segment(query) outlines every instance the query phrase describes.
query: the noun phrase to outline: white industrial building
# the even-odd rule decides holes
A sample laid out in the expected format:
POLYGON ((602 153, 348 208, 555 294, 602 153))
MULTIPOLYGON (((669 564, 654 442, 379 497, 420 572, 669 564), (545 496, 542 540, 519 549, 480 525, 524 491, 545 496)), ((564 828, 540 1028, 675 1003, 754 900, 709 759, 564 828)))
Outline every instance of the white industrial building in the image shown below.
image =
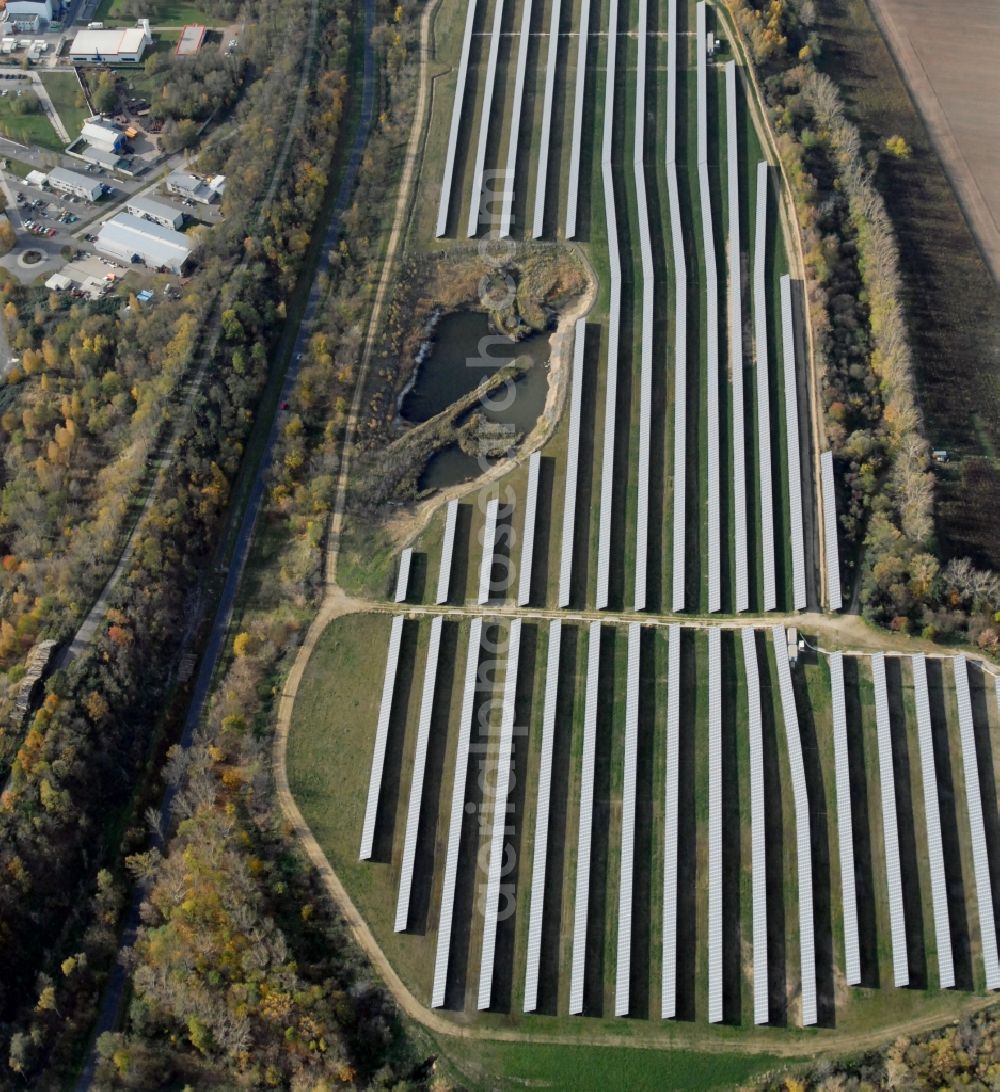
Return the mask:
POLYGON ((219 191, 197 176, 181 170, 172 170, 165 179, 166 192, 204 204, 209 204, 215 199, 219 191))
POLYGON ((106 152, 118 152, 123 148, 126 139, 125 134, 112 123, 99 116, 94 116, 85 121, 81 130, 81 136, 87 141, 90 146, 106 152))
POLYGON ((147 20, 143 20, 141 25, 131 28, 93 30, 83 29, 77 32, 70 48, 71 59, 76 62, 90 61, 115 63, 120 62, 136 62, 141 59, 148 45, 152 44, 152 37, 147 20))
POLYGON ((48 183, 53 189, 92 201, 96 201, 102 194, 102 184, 91 177, 60 167, 56 167, 49 171, 47 178, 48 183))
POLYGON ((95 245, 98 250, 127 263, 138 260, 155 269, 166 268, 176 274, 180 274, 191 253, 191 244, 186 236, 172 229, 128 213, 121 213, 102 224, 95 245))
POLYGON ((117 170, 122 162, 121 156, 115 152, 89 146, 81 152, 74 153, 86 162, 96 165, 109 170, 117 170))
POLYGON ((3 34, 37 32, 47 26, 53 19, 53 9, 50 0, 9 0, 3 11, 3 34))
POLYGON ((182 212, 167 204, 147 197, 136 197, 129 200, 127 207, 127 211, 137 217, 145 218, 166 227, 178 229, 182 226, 184 217, 182 212))

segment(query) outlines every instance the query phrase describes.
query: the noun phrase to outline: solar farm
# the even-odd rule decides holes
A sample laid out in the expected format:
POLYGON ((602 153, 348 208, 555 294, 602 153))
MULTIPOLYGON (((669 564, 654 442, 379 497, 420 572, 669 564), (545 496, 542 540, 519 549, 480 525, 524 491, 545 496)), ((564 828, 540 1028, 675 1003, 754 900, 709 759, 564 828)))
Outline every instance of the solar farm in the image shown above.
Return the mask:
POLYGON ((819 622, 851 605, 837 534, 837 469, 812 423, 809 334, 789 236, 793 228, 753 87, 720 9, 703 3, 588 0, 443 0, 437 17, 435 86, 407 245, 455 254, 486 241, 507 249, 578 246, 601 284, 592 310, 565 329, 563 404, 540 444, 441 499, 398 552, 383 598, 330 623, 304 673, 289 741, 289 780, 298 805, 362 919, 416 1003, 459 1025, 540 1034, 605 1032, 668 1043, 679 1033, 745 1041, 877 1029, 953 1011, 955 991, 977 996, 1000 987, 996 924, 1000 901, 1000 680, 973 658, 907 648, 862 651, 815 634, 819 622))

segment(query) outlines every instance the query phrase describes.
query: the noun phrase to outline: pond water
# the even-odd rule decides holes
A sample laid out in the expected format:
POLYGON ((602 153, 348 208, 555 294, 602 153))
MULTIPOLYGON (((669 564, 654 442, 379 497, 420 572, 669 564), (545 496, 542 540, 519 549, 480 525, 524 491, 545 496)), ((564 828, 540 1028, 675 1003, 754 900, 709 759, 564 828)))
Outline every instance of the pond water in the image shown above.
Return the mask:
MULTIPOLYGON (((537 334, 516 342, 504 336, 491 333, 486 314, 479 312, 460 312, 443 317, 435 329, 434 341, 426 358, 420 363, 413 385, 403 398, 399 416, 412 423, 426 421, 478 386, 483 380, 514 359, 525 359, 531 364, 510 390, 498 389, 479 410, 487 421, 526 435, 534 425, 544 408, 548 387, 549 335, 537 334)), ((429 459, 419 481, 420 489, 443 488, 472 479, 482 472, 479 460, 453 445, 429 459)))

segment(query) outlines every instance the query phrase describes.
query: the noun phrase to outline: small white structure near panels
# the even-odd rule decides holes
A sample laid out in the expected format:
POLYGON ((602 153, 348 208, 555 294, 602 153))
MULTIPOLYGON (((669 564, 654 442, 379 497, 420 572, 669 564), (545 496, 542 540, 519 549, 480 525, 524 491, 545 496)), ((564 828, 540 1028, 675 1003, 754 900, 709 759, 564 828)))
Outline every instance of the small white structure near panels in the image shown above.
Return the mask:
POLYGON ((958 655, 952 660, 957 703, 967 806, 969 819, 982 953, 987 989, 1000 989, 1000 971, 989 865, 989 852, 986 841, 979 780, 979 772, 966 659, 958 655))
POLYGON ((631 938, 637 761, 639 726, 639 699, 641 630, 639 622, 632 622, 628 628, 628 653, 622 803, 622 821, 616 975, 615 1016, 628 1016, 630 1001, 631 938))
MULTIPOLYGON (((541 134, 536 177, 532 232, 532 237, 536 239, 541 237, 544 231, 544 213, 550 143, 552 109, 559 42, 559 30, 561 14, 561 0, 553 0, 550 17, 549 36, 543 104, 541 134)), ((579 139, 578 134, 574 134, 574 139, 579 139)))
POLYGON ((749 585, 746 496, 743 358, 742 286, 739 202, 739 168, 737 90, 737 75, 735 61, 729 61, 725 67, 727 155, 728 267, 729 344, 732 392, 732 436, 735 574, 735 610, 740 613, 749 609, 749 585))
POLYGON ((654 270, 644 170, 644 132, 646 115, 647 0, 639 0, 636 81, 636 109, 633 164, 642 270, 642 286, 640 403, 634 592, 634 606, 637 611, 645 609, 647 589, 648 531, 650 461, 650 434, 651 430, 654 322, 654 270))
POLYGON ((847 745, 847 708, 844 699, 844 653, 833 651, 830 655, 830 689, 833 708, 833 757, 837 804, 837 839, 841 855, 841 888, 844 906, 844 979, 849 987, 861 984, 861 960, 858 942, 858 905, 854 879, 854 833, 852 814, 850 807, 850 757, 847 745))
POLYGON ((432 621, 426 661, 416 746, 413 763, 396 912, 394 927, 395 932, 405 932, 408 923, 410 895, 419 827, 424 777, 438 667, 443 618, 437 615, 432 621))
POLYGON ((559 670, 561 642, 561 620, 555 619, 549 625, 544 705, 543 712, 540 764, 538 779, 526 966, 523 1012, 533 1012, 537 1006, 537 993, 543 922, 552 762, 558 694, 559 670))
POLYGON ((483 1010, 490 1008, 491 1001, 500 888, 504 858, 504 838, 508 821, 507 804, 509 793, 521 629, 521 618, 511 621, 501 717, 500 737, 497 755, 496 778, 484 914, 484 926, 478 997, 478 1009, 483 1010))
POLYGON ((504 182, 500 231, 500 237, 509 237, 511 229, 517 154, 520 128, 530 31, 532 4, 531 0, 524 0, 518 47, 513 98, 510 115, 511 123, 508 145, 508 151, 504 182))
POLYGON ((573 123, 567 194, 567 209, 565 229, 566 239, 575 238, 576 230, 582 135, 584 127, 584 96, 587 52, 589 40, 590 0, 582 0, 577 52, 573 123))
POLYGON ((786 736, 796 821, 797 860, 801 986, 801 1022, 804 1027, 817 1023, 817 1003, 811 846, 811 826, 807 788, 796 705, 789 661, 787 637, 784 626, 778 625, 772 628, 772 636, 786 736))
POLYGON ((382 696, 377 724, 369 787, 359 855, 360 860, 371 860, 384 763, 404 619, 401 614, 392 619, 385 671, 382 696))
POLYGON ((664 858, 662 924, 661 1019, 670 1019, 676 1016, 677 863, 678 851, 678 793, 680 665, 680 648, 681 632, 678 624, 670 624, 668 632, 667 725, 666 740, 664 802, 664 858))
POLYGON ((666 161, 674 282, 674 441, 672 487, 673 493, 672 574, 672 610, 677 613, 685 608, 686 499, 687 331, 687 274, 676 165, 676 120, 677 48, 677 0, 668 0, 668 96, 666 161))
POLYGON ((764 778, 763 734, 759 676, 754 629, 744 626, 741 633, 748 702, 748 713, 751 801, 752 928, 754 1024, 767 1024, 769 1018, 767 920, 766 850, 766 804, 764 778))
POLYGON ((569 1008, 569 1015, 583 1014, 587 922, 589 911, 590 867, 597 712, 601 634, 601 623, 592 621, 589 631, 588 656, 588 672, 586 682, 580 788, 580 802, 577 850, 574 920, 569 1008))
POLYGON ((601 163, 606 222, 609 269, 608 340, 598 542, 595 605, 599 611, 608 607, 612 517, 613 511, 615 430, 617 409, 618 354, 621 300, 621 264, 618 239, 612 163, 614 132, 614 109, 617 44, 617 3, 612 3, 609 8, 605 86, 604 120, 601 163))
POLYGON ((789 524, 793 587, 793 602, 796 610, 806 609, 806 589, 801 481, 802 464, 801 464, 795 353, 795 336, 792 309, 790 276, 783 275, 780 282, 782 325, 783 364, 788 493, 789 499, 789 524))
POLYGON ((836 502, 833 456, 831 450, 821 454, 821 471, 823 502, 824 532, 829 606, 831 610, 840 610, 842 606, 839 559, 836 502))
POLYGON ((527 493, 525 512, 525 521, 522 538, 522 546, 517 599, 518 606, 524 607, 530 603, 534 544, 536 520, 537 495, 541 462, 541 454, 537 450, 529 457, 527 493))
POLYGON ((753 318, 756 376, 756 406, 758 445, 758 467, 761 521, 761 556, 763 587, 763 605, 765 612, 776 608, 776 589, 772 477, 768 343, 767 338, 766 248, 767 215, 768 164, 762 161, 757 167, 753 289, 753 318))
POLYGON ((407 547, 401 552, 394 598, 395 603, 402 603, 406 601, 408 590, 408 585, 413 553, 413 548, 407 547))
POLYGON ((709 778, 708 809, 708 1022, 719 1023, 723 1018, 723 934, 722 893, 723 871, 722 848, 722 707, 721 630, 713 627, 708 630, 708 756, 709 778))
POLYGON ((485 516, 478 599, 479 606, 489 604, 492 589, 491 585, 494 557, 499 505, 499 500, 495 498, 488 502, 485 516))
POLYGON ((842 652, 833 652, 829 657, 832 703, 832 730, 834 751, 838 838, 842 893, 845 954, 845 980, 848 985, 859 985, 861 981, 860 957, 853 843, 853 833, 848 741, 842 652))
POLYGON ((477 0, 468 0, 463 42, 458 71, 449 138, 442 181, 436 229, 436 236, 441 237, 446 233, 453 180, 455 160, 467 81, 471 44, 477 4, 477 0))
POLYGON ((884 851, 889 904, 891 938, 895 987, 906 987, 909 983, 907 943, 900 862, 891 734, 891 726, 886 683, 884 653, 873 653, 871 659, 874 688, 882 808, 884 851))
POLYGON ((579 319, 576 324, 569 425, 566 460, 565 487, 558 601, 559 607, 564 608, 569 605, 574 541, 580 438, 580 424, 584 363, 584 353, 586 324, 585 319, 579 319))
POLYGON ((454 544, 456 530, 458 509, 458 500, 451 500, 447 506, 445 527, 443 536, 436 597, 436 603, 439 605, 447 603, 449 597, 454 544))
POLYGON ((480 227, 480 211, 483 192, 485 162, 496 75, 503 16, 504 0, 496 0, 494 21, 490 40, 480 122, 467 229, 468 238, 476 235, 480 227))
POLYGON ((696 7, 697 155, 702 231, 702 244, 705 269, 706 333, 707 447, 707 547, 708 611, 712 613, 721 610, 721 517, 719 419, 718 287, 707 153, 707 72, 706 3, 701 0, 696 7))
POLYGON ((934 752, 925 658, 923 654, 914 654, 911 659, 913 677, 917 732, 920 755, 933 913, 938 961, 940 989, 955 987, 955 979, 947 897, 947 884, 944 866, 938 788, 934 752))
POLYGON ((445 1004, 458 859, 464 810, 471 727, 478 673, 483 621, 477 617, 471 621, 463 693, 463 702, 457 742, 445 870, 442 888, 432 1000, 432 1007, 441 1007, 445 1004))

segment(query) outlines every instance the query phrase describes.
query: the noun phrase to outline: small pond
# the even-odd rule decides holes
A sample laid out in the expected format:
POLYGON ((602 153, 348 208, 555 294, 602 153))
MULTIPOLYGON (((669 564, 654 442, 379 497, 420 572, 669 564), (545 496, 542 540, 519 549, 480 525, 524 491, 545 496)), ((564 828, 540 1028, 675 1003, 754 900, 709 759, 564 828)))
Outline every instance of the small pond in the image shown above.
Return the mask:
MULTIPOLYGON (((401 400, 400 417, 415 424, 426 421, 478 386, 487 377, 515 358, 527 358, 532 364, 515 385, 512 397, 501 389, 494 393, 495 403, 479 407, 485 419, 495 424, 512 426, 515 431, 524 434, 529 432, 543 411, 548 389, 549 334, 534 334, 518 342, 491 332, 486 313, 465 311, 445 316, 436 327, 432 346, 418 368, 413 384, 401 400)), ((481 474, 479 460, 453 445, 429 459, 419 482, 420 489, 440 489, 469 480, 481 474)))

